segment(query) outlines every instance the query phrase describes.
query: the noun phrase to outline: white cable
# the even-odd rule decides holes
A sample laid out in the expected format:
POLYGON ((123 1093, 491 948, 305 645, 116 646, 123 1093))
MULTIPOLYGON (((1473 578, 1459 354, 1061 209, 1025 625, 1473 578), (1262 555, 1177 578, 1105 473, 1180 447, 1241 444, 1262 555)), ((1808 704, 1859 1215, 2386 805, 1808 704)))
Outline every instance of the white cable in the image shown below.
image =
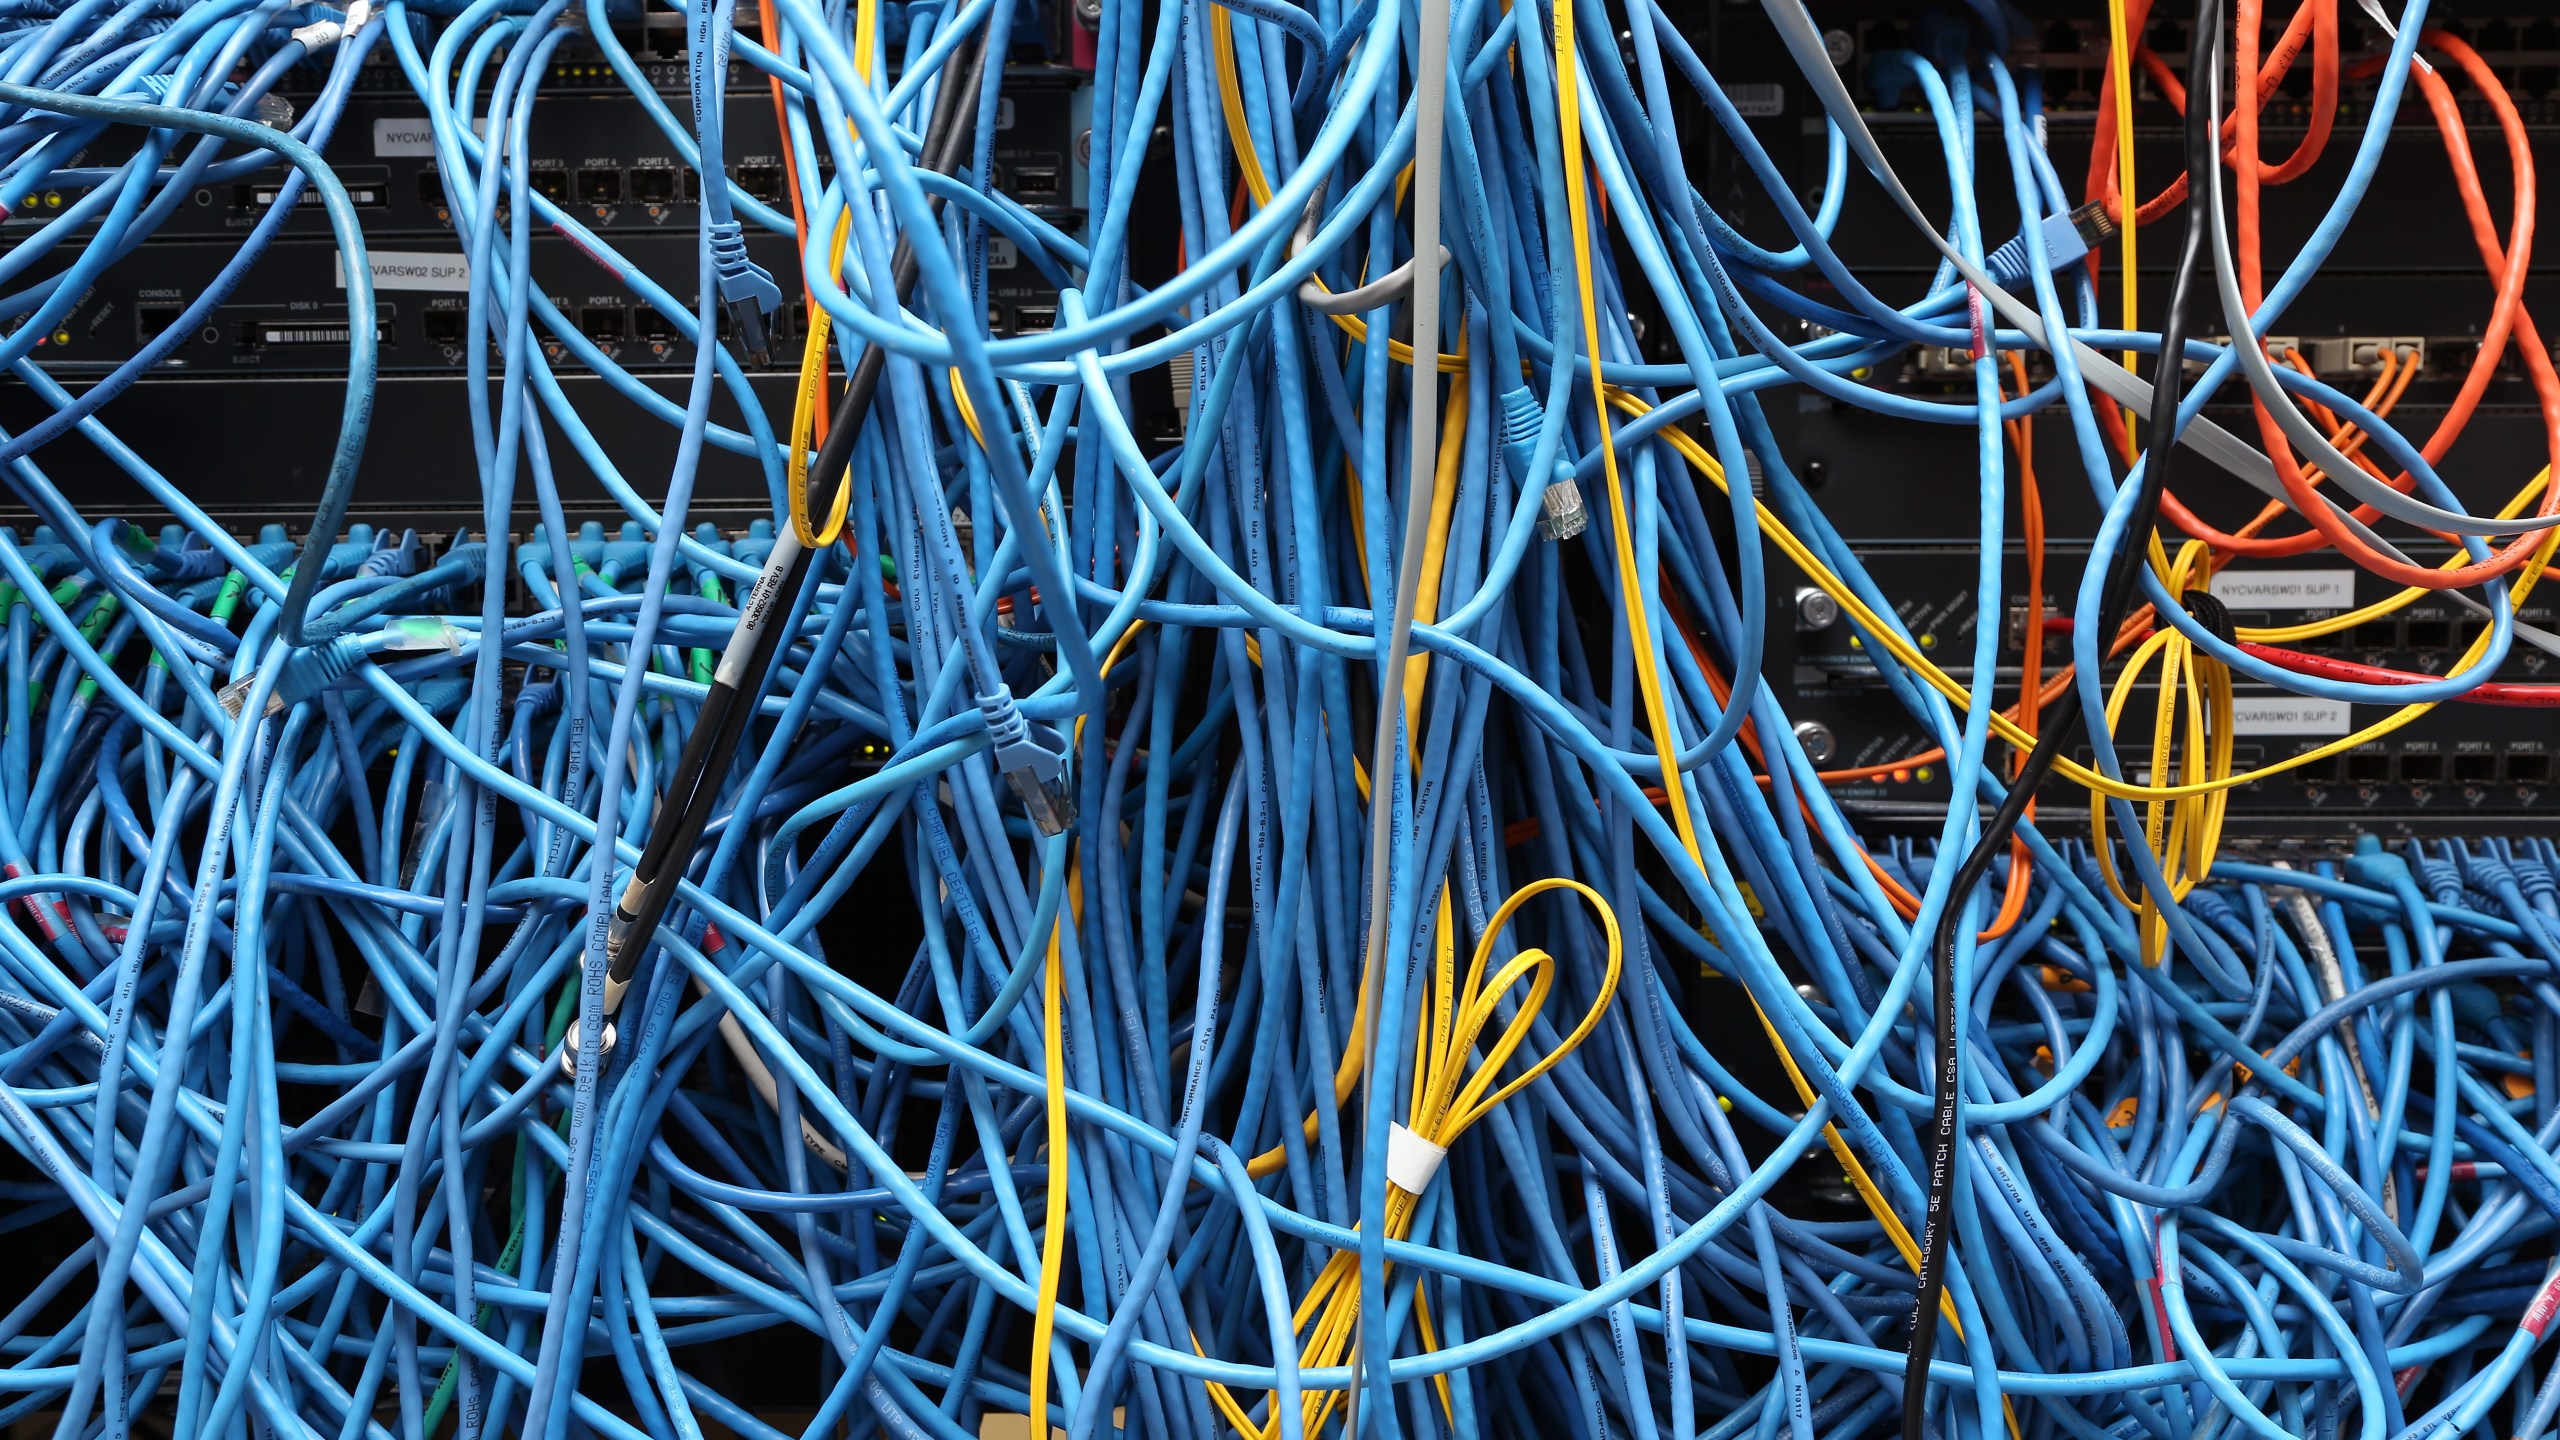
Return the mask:
MULTIPOLYGON (((1437 465, 1440 305, 1442 156, 1449 13, 1448 0, 1419 0, 1419 50, 1416 75, 1417 124, 1414 151, 1411 341, 1410 455, 1404 532, 1398 558, 1397 591, 1379 677, 1378 713, 1370 774, 1371 848, 1369 923, 1362 987, 1363 1042, 1360 1091, 1364 1125, 1370 1109, 1379 1045, 1379 1011, 1390 923, 1392 816, 1398 730, 1403 714, 1404 677, 1430 520, 1437 465)), ((1360 1395, 1366 1382, 1365 1316, 1368 1306, 1386 1298, 1364 1294, 1354 1327, 1344 1435, 1359 1436, 1360 1395)))

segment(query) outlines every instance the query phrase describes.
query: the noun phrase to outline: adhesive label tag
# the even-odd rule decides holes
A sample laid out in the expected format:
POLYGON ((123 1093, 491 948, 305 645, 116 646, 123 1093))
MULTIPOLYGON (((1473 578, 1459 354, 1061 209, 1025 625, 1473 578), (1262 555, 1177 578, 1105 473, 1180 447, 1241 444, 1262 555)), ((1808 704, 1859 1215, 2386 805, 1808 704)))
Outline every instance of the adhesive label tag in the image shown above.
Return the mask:
POLYGON ((1766 118, 1782 115, 1785 107, 1785 90, 1781 84, 1764 82, 1730 84, 1724 88, 1739 115, 1751 118, 1766 118))
MULTIPOLYGON (((372 250, 367 252, 368 267, 376 290, 468 293, 470 283, 467 261, 457 252, 417 252, 372 250)), ((333 277, 337 289, 347 288, 343 254, 333 256, 333 277)))
POLYGON ((1417 1133, 1398 1123, 1391 1123, 1386 1167, 1389 1180, 1409 1194, 1419 1196, 1425 1192, 1446 1158, 1446 1148, 1426 1140, 1417 1133))
POLYGON ((433 126, 428 118, 422 115, 411 117, 377 117, 373 122, 374 153, 378 157, 432 157, 436 152, 433 126))
POLYGON ((2233 733, 2237 736, 2336 736, 2348 734, 2352 728, 2352 708, 2348 702, 2281 695, 2235 697, 2233 708, 2233 733))
MULTIPOLYGON (((429 118, 422 116, 378 117, 373 121, 373 146, 376 157, 414 157, 433 158, 436 154, 433 128, 429 118)), ((474 133, 486 136, 486 118, 474 118, 474 133)))
POLYGON ((2230 609, 2244 611, 2302 610, 2307 611, 2335 611, 2354 607, 2355 577, 2350 568, 2307 570, 2227 570, 2214 575, 2209 586, 2210 593, 2230 609))

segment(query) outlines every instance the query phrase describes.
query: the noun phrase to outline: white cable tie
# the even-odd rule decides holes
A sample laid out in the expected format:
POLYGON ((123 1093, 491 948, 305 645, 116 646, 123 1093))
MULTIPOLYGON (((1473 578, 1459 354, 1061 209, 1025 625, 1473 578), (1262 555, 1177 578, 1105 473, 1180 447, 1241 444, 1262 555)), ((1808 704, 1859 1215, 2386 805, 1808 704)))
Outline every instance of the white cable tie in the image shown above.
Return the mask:
POLYGON ((1445 1161, 1448 1152, 1446 1147, 1429 1141, 1400 1123, 1391 1122, 1386 1159, 1386 1169, 1389 1180, 1407 1193, 1418 1197, 1426 1191, 1445 1161))

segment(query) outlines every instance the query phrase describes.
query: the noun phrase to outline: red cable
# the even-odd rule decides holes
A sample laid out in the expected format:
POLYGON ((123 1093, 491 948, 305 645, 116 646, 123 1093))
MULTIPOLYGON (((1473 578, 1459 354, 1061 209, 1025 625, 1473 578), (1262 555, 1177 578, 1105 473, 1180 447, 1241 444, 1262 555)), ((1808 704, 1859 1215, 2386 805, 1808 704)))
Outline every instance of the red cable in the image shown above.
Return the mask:
MULTIPOLYGON (((2405 685, 2436 682, 2445 677, 2376 666, 2242 640, 2238 647, 2245 652, 2299 674, 2356 683, 2405 685)), ((2560 685, 2485 682, 2454 698, 2458 702, 2518 708, 2560 708, 2560 685)))

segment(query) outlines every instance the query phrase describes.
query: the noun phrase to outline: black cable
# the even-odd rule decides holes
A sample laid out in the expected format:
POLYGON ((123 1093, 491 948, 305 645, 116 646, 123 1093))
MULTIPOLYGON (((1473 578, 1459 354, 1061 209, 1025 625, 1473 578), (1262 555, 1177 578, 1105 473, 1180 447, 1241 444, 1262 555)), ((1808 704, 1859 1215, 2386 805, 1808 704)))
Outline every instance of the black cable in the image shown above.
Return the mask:
MULTIPOLYGON (((632 941, 654 935, 677 888, 672 880, 689 866, 755 710, 760 683, 780 645, 783 627, 776 622, 809 576, 815 553, 797 543, 796 534, 782 538, 742 604, 740 622, 660 799, 640 861, 619 898, 608 936, 609 1009, 617 1004, 647 946, 632 941)), ((951 174, 973 144, 986 58, 983 30, 963 41, 937 93, 920 163, 928 169, 951 174)), ((806 474, 809 513, 819 513, 821 482, 844 474, 876 394, 887 354, 881 346, 865 347, 833 413, 827 436, 806 474)), ((900 235, 892 261, 895 294, 903 304, 920 273, 910 236, 900 235)), ((929 197, 928 203, 938 212, 941 198, 929 197)))
MULTIPOLYGON (((2085 708, 2066 702, 2053 724, 2044 728, 1994 816, 1962 863, 1933 936, 1933 982, 1936 1003, 1935 1110, 1930 1134, 1920 1273, 1908 1344, 1903 1390, 1902 1440, 1926 1440, 1930 1369, 1935 1346, 1953 1201, 1963 1007, 1956 988, 1955 957, 1971 894, 1984 882, 2061 753, 2080 733, 2085 708)), ((2205 198, 2191 187, 2181 250, 2154 370, 2147 447, 2132 515, 2102 583, 2097 636, 2102 655, 2121 627, 2158 513, 2176 448, 2177 412, 2188 308, 2203 264, 2209 218, 2205 198)), ((2211 184, 2222 97, 2220 0, 2196 0, 2191 56, 2202 58, 2201 74, 2191 57, 2185 137, 2190 187, 2211 184)))

